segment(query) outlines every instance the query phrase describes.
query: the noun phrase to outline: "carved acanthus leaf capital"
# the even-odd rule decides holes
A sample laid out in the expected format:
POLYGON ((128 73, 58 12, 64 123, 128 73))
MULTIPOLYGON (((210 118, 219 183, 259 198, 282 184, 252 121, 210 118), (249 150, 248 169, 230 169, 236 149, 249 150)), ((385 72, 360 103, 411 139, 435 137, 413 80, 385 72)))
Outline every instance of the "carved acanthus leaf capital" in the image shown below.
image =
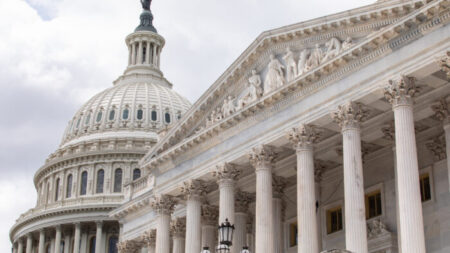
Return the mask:
POLYGON ((156 229, 153 229, 145 231, 143 235, 142 234, 142 239, 144 243, 148 246, 150 246, 155 245, 156 241, 156 229))
POLYGON ((442 98, 431 106, 432 109, 435 113, 436 118, 437 118, 445 123, 450 123, 450 111, 449 104, 446 97, 442 98))
POLYGON ((445 137, 446 136, 443 135, 439 136, 426 143, 427 148, 432 152, 436 161, 438 161, 442 160, 446 158, 446 144, 445 137))
POLYGON ((237 180, 237 179, 240 174, 240 170, 235 167, 235 165, 228 163, 223 163, 221 164, 216 166, 215 172, 214 170, 213 172, 213 176, 220 181, 221 180, 237 180))
POLYGON ((343 105, 339 106, 337 110, 332 113, 332 117, 334 121, 340 125, 343 131, 347 129, 355 129, 353 128, 360 129, 360 123, 364 121, 368 117, 368 112, 363 109, 361 103, 350 101, 343 105))
POLYGON ((192 179, 187 181, 186 181, 182 187, 181 186, 181 191, 188 199, 191 198, 198 198, 204 196, 207 192, 207 184, 205 181, 196 179, 192 179))
POLYGON ((277 176, 274 174, 273 173, 272 180, 273 194, 274 198, 281 198, 284 192, 287 182, 286 178, 278 176, 277 176))
POLYGON ((294 128, 289 131, 288 134, 288 138, 293 145, 294 147, 297 151, 307 149, 312 149, 312 145, 317 142, 320 136, 320 134, 316 132, 316 130, 314 126, 303 124, 301 124, 298 128, 294 128))
POLYGON ((159 214, 166 214, 171 215, 174 210, 174 208, 177 203, 175 197, 168 195, 162 195, 155 197, 151 204, 152 208, 159 214))
POLYGON ((443 71, 445 72, 447 76, 447 80, 450 80, 450 51, 447 51, 445 55, 441 57, 438 61, 438 63, 443 71))
POLYGON ((381 127, 381 130, 383 134, 383 138, 390 141, 394 142, 395 140, 395 127, 394 122, 392 122, 390 123, 385 125, 381 127))
POLYGON ((252 149, 248 156, 251 164, 257 171, 259 170, 266 169, 270 169, 272 168, 277 155, 276 154, 271 147, 265 145, 261 145, 252 149))
POLYGON ((136 253, 141 249, 142 245, 142 244, 140 241, 136 240, 126 240, 118 243, 117 242, 117 246, 118 252, 123 253, 136 253))
POLYGON ((389 80, 389 83, 387 87, 385 87, 385 91, 384 93, 385 97, 394 107, 400 105, 412 105, 413 101, 413 97, 420 91, 416 85, 416 78, 407 76, 402 76, 397 80, 389 80))
POLYGON ((176 218, 176 219, 171 221, 170 228, 171 233, 173 237, 185 238, 186 228, 186 218, 184 217, 181 218, 176 218))
POLYGON ((212 225, 216 226, 218 223, 219 212, 219 208, 217 206, 209 205, 203 205, 202 208, 202 214, 203 222, 208 225, 212 225))
POLYGON ((249 204, 253 202, 254 202, 255 198, 254 194, 251 193, 238 190, 235 195, 235 212, 245 213, 248 212, 249 204))

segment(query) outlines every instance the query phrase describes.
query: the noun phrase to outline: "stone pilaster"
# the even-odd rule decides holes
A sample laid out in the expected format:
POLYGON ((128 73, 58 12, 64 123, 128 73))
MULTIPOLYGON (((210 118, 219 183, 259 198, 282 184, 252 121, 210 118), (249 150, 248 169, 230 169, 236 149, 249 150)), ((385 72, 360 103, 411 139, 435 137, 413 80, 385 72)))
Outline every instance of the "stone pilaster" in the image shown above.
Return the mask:
POLYGON ((213 176, 218 180, 220 196, 219 211, 219 224, 224 222, 227 218, 232 225, 235 221, 235 196, 234 198, 235 184, 237 179, 241 172, 232 164, 226 163, 217 166, 215 171, 213 172, 213 176))
POLYGON ((277 176, 274 174, 272 175, 273 181, 272 179, 273 197, 273 213, 274 235, 274 253, 282 253, 283 251, 284 233, 283 224, 285 204, 283 198, 284 190, 286 186, 286 182, 285 178, 277 176))
POLYGON ((354 102, 349 102, 344 105, 339 107, 337 111, 332 114, 333 119, 341 126, 343 139, 343 156, 344 178, 345 217, 346 249, 352 252, 364 253, 368 253, 367 234, 365 215, 364 184, 362 161, 360 127, 360 123, 366 115, 359 104, 354 102))
POLYGON ((253 226, 252 219, 249 218, 254 216, 250 215, 252 214, 248 214, 248 217, 246 226, 246 230, 247 234, 246 235, 246 242, 250 252, 254 252, 255 247, 254 245, 254 241, 253 226))
POLYGON ((218 230, 217 228, 219 213, 219 209, 217 206, 207 205, 203 205, 202 208, 202 244, 201 242, 202 247, 209 247, 211 251, 212 252, 213 252, 216 245, 217 235, 218 230))
POLYGON ((249 155, 249 159, 256 172, 256 213, 255 226, 256 224, 255 252, 262 253, 274 253, 274 235, 273 212, 273 201, 272 178, 272 171, 274 164, 274 160, 276 156, 272 149, 267 146, 260 146, 253 148, 249 155))
POLYGON ((170 225, 171 215, 173 211, 176 204, 175 197, 168 195, 156 196, 151 205, 157 214, 157 222, 156 245, 156 253, 170 253, 170 225))
MULTIPOLYGON (((436 118, 437 118, 442 121, 445 134, 444 133, 445 139, 445 154, 447 158, 448 179, 449 181, 449 192, 450 190, 450 159, 448 159, 450 156, 450 108, 448 100, 449 97, 444 97, 446 98, 441 98, 439 101, 432 105, 432 108, 435 113, 436 118)), ((448 55, 447 57, 447 74, 450 81, 449 60, 448 55)), ((442 156, 441 152, 436 152, 436 147, 432 150, 435 154, 438 153, 439 156, 442 156)), ((450 52, 447 52, 447 55, 450 54, 450 52)))
POLYGON ((235 216, 236 220, 234 226, 235 224, 235 229, 233 239, 233 247, 237 253, 242 250, 244 246, 248 246, 246 242, 246 233, 247 215, 250 203, 254 201, 253 194, 252 194, 238 190, 236 193, 235 212, 236 210, 235 216))
POLYGON ((201 251, 201 211, 202 199, 206 193, 207 189, 207 185, 204 181, 200 180, 190 180, 185 183, 181 190, 185 196, 187 201, 186 205, 186 238, 185 253, 197 253, 201 251))
POLYGON ((55 241, 55 245, 54 247, 55 251, 53 252, 61 252, 60 248, 61 244, 61 226, 59 225, 57 226, 56 227, 55 241))
POLYGON ((415 82, 415 78, 403 76, 399 80, 393 81, 391 80, 385 90, 385 96, 392 105, 395 119, 395 132, 396 154, 397 165, 396 167, 397 177, 399 218, 401 237, 401 246, 402 252, 415 253, 425 253, 425 245, 423 219, 419 180, 419 175, 413 113, 413 97, 418 91, 415 82))
MULTIPOLYGON (((171 222, 171 232, 173 240, 173 253, 184 253, 185 251, 185 242, 187 246, 187 244, 189 240, 187 236, 189 232, 187 231, 186 230, 186 218, 177 218, 171 222)), ((188 249, 186 246, 186 253, 188 249)))

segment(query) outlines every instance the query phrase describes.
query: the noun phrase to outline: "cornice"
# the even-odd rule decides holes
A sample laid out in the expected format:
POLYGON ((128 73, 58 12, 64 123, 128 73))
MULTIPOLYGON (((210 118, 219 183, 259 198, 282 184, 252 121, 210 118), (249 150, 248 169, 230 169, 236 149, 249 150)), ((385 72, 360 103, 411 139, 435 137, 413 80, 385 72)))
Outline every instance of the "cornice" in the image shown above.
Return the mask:
MULTIPOLYGON (((269 114, 268 108, 277 103, 279 107, 287 103, 286 98, 297 99, 313 92, 341 78, 345 75, 361 68, 387 54, 391 53, 393 49, 398 48, 448 22, 450 15, 447 8, 448 0, 441 0, 432 2, 402 18, 395 23, 369 35, 359 43, 332 59, 324 63, 289 83, 266 95, 247 107, 197 133, 170 147, 169 143, 174 140, 175 136, 181 136, 187 120, 195 118, 200 112, 193 113, 191 109, 181 123, 172 128, 169 132, 140 162, 145 168, 152 168, 183 153, 213 136, 237 124, 252 115, 265 111, 269 114)), ((215 84, 206 92, 205 96, 213 96, 211 89, 219 84, 215 84)), ((200 110, 202 97, 194 107, 200 110)))

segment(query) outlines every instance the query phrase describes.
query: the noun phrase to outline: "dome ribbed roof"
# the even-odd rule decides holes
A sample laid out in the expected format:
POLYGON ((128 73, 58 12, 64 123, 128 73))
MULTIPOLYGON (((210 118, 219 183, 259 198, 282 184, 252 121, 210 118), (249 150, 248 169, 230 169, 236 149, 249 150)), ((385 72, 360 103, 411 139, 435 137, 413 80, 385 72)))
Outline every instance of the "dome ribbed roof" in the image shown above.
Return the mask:
POLYGON ((81 107, 69 123, 64 135, 61 146, 64 146, 75 142, 79 139, 86 140, 91 138, 87 137, 91 135, 96 139, 102 136, 116 136, 127 137, 126 133, 130 133, 130 137, 139 136, 143 137, 142 132, 149 133, 149 137, 154 137, 156 133, 167 125, 179 119, 189 108, 191 104, 188 100, 177 93, 168 85, 164 85, 147 82, 138 82, 134 83, 128 83, 118 84, 96 95, 81 107), (107 134, 109 132, 116 134, 107 134))

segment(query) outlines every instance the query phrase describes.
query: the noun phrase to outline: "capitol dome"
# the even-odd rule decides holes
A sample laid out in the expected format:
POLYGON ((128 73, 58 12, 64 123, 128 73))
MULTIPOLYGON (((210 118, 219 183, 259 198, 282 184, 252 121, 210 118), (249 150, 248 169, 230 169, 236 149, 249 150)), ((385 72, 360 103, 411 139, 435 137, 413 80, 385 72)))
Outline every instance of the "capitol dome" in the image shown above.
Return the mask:
POLYGON ((144 137, 157 138, 157 132, 169 124, 181 118, 181 116, 191 105, 189 101, 174 91, 170 83, 162 81, 157 82, 147 79, 127 81, 125 77, 118 80, 114 86, 99 93, 93 97, 81 107, 69 123, 62 140, 61 147, 95 139, 111 137, 111 136, 130 137, 144 137))

